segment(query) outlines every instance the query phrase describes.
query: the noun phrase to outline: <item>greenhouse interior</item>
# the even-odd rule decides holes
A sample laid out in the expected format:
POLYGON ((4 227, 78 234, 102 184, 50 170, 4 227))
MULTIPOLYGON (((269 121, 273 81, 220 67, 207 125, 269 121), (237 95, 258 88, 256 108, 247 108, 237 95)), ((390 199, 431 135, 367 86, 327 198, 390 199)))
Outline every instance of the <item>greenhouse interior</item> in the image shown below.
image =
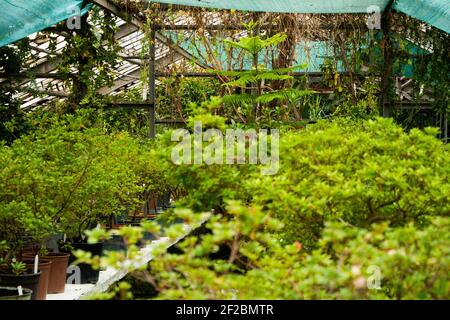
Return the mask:
POLYGON ((0 293, 0 300, 445 300, 450 299, 450 159, 449 155, 450 73, 450 0, 86 0, 0 0, 0 293))

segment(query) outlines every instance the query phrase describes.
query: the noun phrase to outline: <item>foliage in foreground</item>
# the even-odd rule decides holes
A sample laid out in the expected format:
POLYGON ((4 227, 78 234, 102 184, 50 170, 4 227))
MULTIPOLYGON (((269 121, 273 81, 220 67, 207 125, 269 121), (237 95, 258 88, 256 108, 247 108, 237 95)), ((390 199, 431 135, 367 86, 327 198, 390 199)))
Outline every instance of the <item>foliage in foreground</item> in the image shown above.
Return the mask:
MULTIPOLYGON (((159 292, 157 299, 375 299, 445 299, 450 297, 448 266, 450 262, 449 218, 434 218, 429 226, 419 229, 411 224, 398 228, 390 228, 387 223, 373 225, 368 231, 341 223, 327 223, 318 249, 310 253, 304 251, 300 243, 282 245, 273 234, 283 226, 259 207, 248 208, 237 202, 229 202, 227 215, 214 215, 205 225, 211 232, 195 236, 189 236, 178 245, 182 252, 168 253, 161 247, 155 251, 155 257, 147 269, 137 270, 132 264, 140 259, 137 251, 132 250, 131 257, 124 254, 111 253, 104 257, 91 259, 90 255, 77 252, 82 261, 90 262, 97 266, 111 266, 136 271, 159 292)), ((144 231, 158 232, 157 224, 147 222, 142 228, 131 228, 121 233, 134 244, 144 231)), ((130 287, 122 283, 111 292, 90 297, 96 299, 122 298, 132 298, 128 291, 130 287)), ((197 215, 188 210, 179 210, 178 215, 186 221, 198 223, 206 215, 197 215)), ((183 233, 181 225, 176 225, 166 230, 171 239, 175 239, 183 233)), ((91 241, 97 241, 108 236, 103 232, 91 233, 91 241)))

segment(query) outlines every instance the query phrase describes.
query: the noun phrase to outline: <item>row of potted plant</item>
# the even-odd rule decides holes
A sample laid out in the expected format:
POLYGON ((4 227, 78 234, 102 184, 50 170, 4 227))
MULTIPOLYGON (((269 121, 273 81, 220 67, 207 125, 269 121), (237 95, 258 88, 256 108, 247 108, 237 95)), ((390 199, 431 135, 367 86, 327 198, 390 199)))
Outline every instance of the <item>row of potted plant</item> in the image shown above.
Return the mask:
MULTIPOLYGON (((139 141, 125 133, 109 133, 101 126, 96 126, 87 110, 82 112, 86 113, 53 118, 40 123, 32 133, 17 140, 10 146, 0 146, 0 242, 2 246, 0 252, 0 287, 14 287, 20 286, 33 290, 31 299, 45 299, 46 293, 59 293, 64 292, 67 268, 75 259, 71 252, 78 249, 91 252, 95 255, 101 253, 102 245, 91 245, 86 242, 86 231, 107 223, 111 217, 124 212, 132 212, 141 205, 141 194, 151 191, 156 188, 164 188, 165 181, 158 165, 154 163, 151 147, 145 143, 139 141), (49 245, 59 236, 58 245, 49 245), (37 255, 39 260, 37 267, 33 266, 37 255)), ((81 282, 96 282, 98 278, 98 271, 93 271, 88 265, 79 265, 81 273, 81 282)))

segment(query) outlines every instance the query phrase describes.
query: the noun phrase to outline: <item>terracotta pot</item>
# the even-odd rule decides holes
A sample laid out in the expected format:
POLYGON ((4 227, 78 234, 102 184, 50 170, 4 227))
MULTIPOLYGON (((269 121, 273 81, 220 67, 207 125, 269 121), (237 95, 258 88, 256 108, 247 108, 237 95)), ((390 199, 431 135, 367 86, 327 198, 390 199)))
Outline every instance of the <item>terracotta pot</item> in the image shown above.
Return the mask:
POLYGON ((36 273, 38 274, 30 273, 21 275, 7 274, 0 274, 0 286, 5 287, 10 287, 17 288, 18 286, 22 286, 22 288, 26 288, 31 290, 31 299, 36 301, 37 297, 38 285, 40 276, 40 272, 36 273))
POLYGON ((39 245, 33 244, 35 245, 31 244, 33 245, 28 245, 21 250, 22 257, 25 254, 29 254, 34 256, 35 255, 36 255, 40 248, 39 245))
POLYGON ((50 253, 46 256, 42 257, 42 258, 47 260, 51 260, 51 268, 47 293, 64 293, 65 289, 67 271, 70 254, 64 253, 50 253))
POLYGON ((148 202, 148 209, 152 211, 156 211, 158 206, 158 196, 156 195, 151 195, 148 202))
POLYGON ((23 295, 19 296, 17 287, 0 287, 0 301, 3 300, 31 300, 32 292, 32 290, 25 288, 23 288, 23 295))
MULTIPOLYGON (((37 300, 46 300, 47 293, 50 275, 52 261, 43 259, 39 261, 39 263, 38 268, 41 273, 37 290, 37 300)), ((25 258, 27 259, 23 259, 23 262, 27 264, 27 267, 31 269, 34 268, 34 259, 25 258)))
MULTIPOLYGON (((21 258, 22 257, 28 259, 32 256, 34 260, 35 255, 38 254, 41 248, 38 246, 29 246, 24 248, 20 251, 21 258)), ((55 250, 48 248, 46 248, 47 252, 52 252, 55 250)))
MULTIPOLYGON (((48 255, 40 257, 41 259, 46 260, 50 260, 51 262, 50 274, 49 277, 47 293, 52 294, 64 293, 66 282, 66 278, 69 258, 71 254, 65 253, 49 253, 48 255)), ((33 258, 35 257, 26 254, 22 256, 25 258, 33 258)))

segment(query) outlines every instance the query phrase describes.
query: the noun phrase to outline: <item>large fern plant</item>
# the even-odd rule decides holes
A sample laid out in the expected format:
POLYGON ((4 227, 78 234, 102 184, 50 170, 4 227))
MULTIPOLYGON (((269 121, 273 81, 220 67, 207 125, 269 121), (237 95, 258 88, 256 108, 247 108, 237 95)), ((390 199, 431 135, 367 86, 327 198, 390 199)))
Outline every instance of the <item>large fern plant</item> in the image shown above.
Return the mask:
POLYGON ((234 89, 240 88, 243 93, 226 95, 223 98, 224 103, 233 105, 246 106, 251 106, 253 109, 253 117, 256 123, 259 121, 264 107, 273 107, 274 103, 278 102, 280 104, 291 105, 300 98, 304 96, 313 94, 315 91, 296 89, 291 86, 280 89, 273 89, 272 85, 275 81, 282 82, 293 80, 292 72, 299 69, 303 69, 307 67, 306 65, 299 65, 288 68, 269 69, 267 66, 260 64, 260 55, 264 51, 285 41, 288 37, 284 34, 277 34, 273 36, 265 39, 259 36, 243 37, 236 42, 228 40, 224 40, 229 46, 243 51, 244 55, 249 56, 252 60, 252 69, 244 71, 215 71, 219 74, 233 80, 225 83, 224 86, 234 89), (251 91, 251 93, 245 93, 245 91, 251 91))

